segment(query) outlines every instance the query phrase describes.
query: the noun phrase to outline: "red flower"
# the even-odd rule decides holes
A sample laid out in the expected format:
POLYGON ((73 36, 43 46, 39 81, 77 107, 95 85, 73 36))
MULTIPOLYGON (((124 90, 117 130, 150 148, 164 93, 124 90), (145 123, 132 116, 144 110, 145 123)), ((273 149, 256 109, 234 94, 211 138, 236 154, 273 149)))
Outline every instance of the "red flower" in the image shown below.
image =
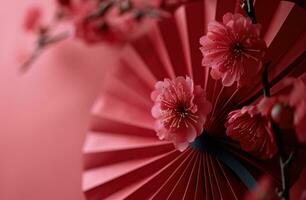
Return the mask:
POLYGON ((78 22, 76 26, 76 37, 81 38, 85 41, 90 44, 98 43, 104 41, 111 42, 116 42, 117 40, 114 33, 111 29, 109 29, 108 25, 103 23, 103 22, 100 23, 96 21, 88 21, 90 22, 82 21, 84 22, 80 21, 82 22, 78 22))
POLYGON ((82 39, 86 42, 91 44, 93 43, 97 43, 103 41, 113 41, 114 39, 113 35, 109 27, 106 23, 102 18, 90 17, 89 16, 93 14, 98 7, 98 3, 94 1, 82 1, 75 5, 74 9, 72 11, 73 17, 75 21, 75 36, 82 39))
POLYGON ((262 67, 262 60, 266 47, 264 40, 260 38, 260 24, 252 24, 250 19, 239 14, 234 14, 228 13, 223 16, 223 24, 215 21, 208 23, 208 33, 200 39, 201 48, 200 49, 203 55, 202 65, 211 68, 211 76, 215 79, 222 78, 222 82, 224 86, 232 86, 236 80, 238 86, 247 84, 252 82, 262 67))
POLYGON ((83 3, 83 5, 79 5, 79 8, 75 9, 74 14, 76 19, 75 22, 75 33, 76 37, 83 39, 86 43, 92 44, 102 42, 108 42, 112 43, 117 41, 120 37, 120 32, 116 31, 116 29, 108 23, 108 22, 105 18, 97 17, 88 17, 94 13, 98 6, 97 3, 93 2, 89 2, 87 3, 83 3))
POLYGON ((276 122, 279 124, 280 128, 286 129, 289 128, 295 128, 297 136, 300 142, 306 142, 306 99, 306 86, 302 79, 297 79, 289 78, 285 81, 285 85, 290 88, 290 92, 284 95, 280 95, 273 97, 268 98, 264 98, 259 104, 261 112, 267 116, 272 118, 276 122))
POLYGON ((135 0, 131 2, 131 8, 123 13, 119 12, 119 6, 123 1, 114 2, 108 5, 109 7, 103 11, 104 13, 99 15, 97 13, 101 12, 101 4, 106 3, 101 1, 100 4, 96 1, 84 1, 80 2, 74 6, 71 13, 75 21, 76 38, 77 37, 82 39, 86 42, 91 44, 96 43, 102 42, 119 43, 127 41, 132 38, 139 35, 147 30, 147 28, 151 26, 153 21, 154 21, 152 17, 148 17, 144 16, 138 21, 136 13, 146 12, 152 9, 157 7, 160 3, 159 1, 146 2, 146 1, 135 0))
POLYGON ((227 121, 225 125, 227 129, 225 133, 234 140, 239 141, 242 149, 250 153, 255 156, 259 157, 263 159, 267 159, 271 158, 276 154, 278 149, 276 144, 271 126, 268 119, 259 112, 257 106, 245 106, 240 110, 236 110, 229 113, 227 121))
POLYGON ((206 120, 207 116, 211 110, 211 103, 206 98, 203 89, 199 86, 194 86, 193 80, 188 77, 184 78, 182 77, 178 77, 174 80, 166 79, 155 84, 155 90, 152 92, 151 97, 154 102, 154 105, 152 109, 152 116, 157 119, 155 129, 158 135, 161 140, 165 139, 173 142, 177 149, 181 151, 185 150, 188 146, 190 142, 194 141, 197 136, 203 131, 203 127, 206 120))
POLYGON ((42 14, 41 9, 37 7, 31 7, 26 13, 25 19, 24 21, 23 28, 27 31, 36 31, 40 24, 40 22, 42 14))

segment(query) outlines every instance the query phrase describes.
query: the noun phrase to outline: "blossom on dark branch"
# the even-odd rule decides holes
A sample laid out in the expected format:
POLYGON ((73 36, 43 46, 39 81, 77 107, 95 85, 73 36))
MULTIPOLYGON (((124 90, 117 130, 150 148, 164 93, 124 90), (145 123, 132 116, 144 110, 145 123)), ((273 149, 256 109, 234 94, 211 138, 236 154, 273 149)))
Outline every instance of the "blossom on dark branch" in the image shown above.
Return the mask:
POLYGON ((223 16, 223 22, 212 21, 208 25, 208 30, 206 35, 200 38, 200 42, 201 46, 200 49, 203 55, 202 65, 211 68, 211 76, 215 79, 222 79, 223 86, 230 86, 237 82, 238 86, 246 85, 254 81, 254 78, 258 77, 258 74, 262 68, 262 61, 266 48, 265 41, 260 36, 260 24, 252 24, 252 22, 249 18, 245 17, 240 14, 234 14, 228 13, 223 16))
POLYGON ((278 124, 280 128, 285 129, 295 129, 297 138, 298 138, 299 142, 306 142, 306 98, 306 87, 305 82, 301 79, 288 78, 285 82, 285 86, 289 87, 291 89, 286 94, 278 95, 271 97, 262 99, 259 104, 261 111, 267 116, 274 120, 278 124))
POLYGON ((161 15, 165 16, 157 9, 160 4, 160 1, 143 1, 137 0, 131 1, 124 0, 120 1, 103 1, 99 3, 92 1, 85 1, 75 5, 71 13, 75 23, 75 36, 90 44, 104 42, 117 43, 121 43, 130 39, 138 35, 146 30, 146 28, 152 25, 152 21, 161 15))
POLYGON ((276 144, 271 126, 269 119, 262 115, 256 106, 246 106, 241 109, 232 111, 228 115, 227 121, 225 125, 227 129, 226 134, 234 140, 238 141, 241 147, 244 151, 248 152, 257 157, 264 159, 270 159, 276 154, 278 149, 276 144))
POLYGON ((26 15, 24 19, 23 26, 24 30, 29 31, 33 31, 33 32, 37 31, 39 27, 41 22, 42 12, 40 8, 36 7, 31 7, 26 13, 26 15))

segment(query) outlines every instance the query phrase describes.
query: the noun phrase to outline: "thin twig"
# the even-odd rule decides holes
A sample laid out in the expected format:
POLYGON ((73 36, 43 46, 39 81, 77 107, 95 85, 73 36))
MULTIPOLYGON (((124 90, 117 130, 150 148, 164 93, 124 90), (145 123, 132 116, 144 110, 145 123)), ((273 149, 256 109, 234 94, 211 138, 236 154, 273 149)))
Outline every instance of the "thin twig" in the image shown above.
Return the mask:
MULTIPOLYGON (((279 193, 279 197, 283 200, 289 200, 289 180, 288 167, 293 157, 293 153, 292 152, 288 158, 287 159, 286 151, 285 153, 284 145, 281 134, 281 131, 279 127, 275 122, 271 121, 272 127, 273 132, 275 137, 276 143, 278 147, 278 153, 280 165, 281 173, 282 185, 282 189, 279 193)), ((264 69, 262 74, 262 78, 263 90, 264 96, 269 97, 270 95, 269 71, 269 67, 271 63, 272 62, 269 62, 264 65, 264 69)), ((253 25, 257 23, 254 6, 253 5, 253 0, 244 0, 241 6, 245 11, 252 21, 253 25)))
POLYGON ((272 62, 266 62, 268 63, 264 64, 263 74, 262 77, 263 89, 264 96, 270 96, 270 88, 268 73, 269 67, 271 63, 272 62))
POLYGON ((70 36, 69 32, 62 32, 64 33, 60 33, 52 37, 51 37, 44 35, 43 35, 38 38, 36 46, 34 50, 28 59, 21 65, 20 70, 23 74, 24 73, 29 70, 31 66, 34 62, 41 54, 46 47, 52 44, 58 43, 59 42, 69 37, 70 36))
MULTIPOLYGON (((275 122, 271 121, 272 128, 277 146, 278 146, 278 153, 280 165, 281 174, 282 188, 278 194, 281 199, 282 200, 289 200, 289 180, 288 167, 290 164, 293 158, 294 153, 292 152, 287 158, 286 152, 284 148, 284 144, 283 140, 281 136, 281 131, 279 127, 275 122)), ((269 84, 268 71, 270 63, 271 62, 264 64, 264 68, 262 76, 263 90, 265 96, 268 97, 270 96, 270 88, 269 84)))
POLYGON ((24 73, 28 71, 30 67, 33 63, 40 55, 42 51, 42 48, 41 47, 37 45, 36 47, 28 59, 21 65, 20 70, 23 74, 24 73))
POLYGON ((288 166, 292 157, 292 156, 287 159, 286 153, 283 147, 284 144, 281 135, 281 131, 279 127, 275 122, 271 122, 272 124, 272 129, 275 137, 276 143, 278 147, 278 152, 280 167, 281 173, 282 189, 279 193, 279 197, 283 200, 289 200, 289 183, 288 166))
POLYGON ((245 11, 247 14, 251 19, 253 24, 256 24, 257 22, 256 18, 255 11, 253 4, 253 0, 245 0, 241 2, 243 3, 242 4, 241 6, 245 11))

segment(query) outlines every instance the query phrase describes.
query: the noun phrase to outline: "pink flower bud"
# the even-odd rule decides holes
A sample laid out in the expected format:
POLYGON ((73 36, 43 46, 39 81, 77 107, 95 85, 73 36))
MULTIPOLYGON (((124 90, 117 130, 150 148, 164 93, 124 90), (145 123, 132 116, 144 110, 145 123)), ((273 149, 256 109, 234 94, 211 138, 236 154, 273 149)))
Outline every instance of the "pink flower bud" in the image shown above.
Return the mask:
POLYGON ((293 109, 288 106, 286 106, 281 103, 276 103, 273 107, 271 112, 271 116, 274 121, 278 123, 281 128, 291 128, 293 125, 293 109))
POLYGON ((24 30, 29 31, 36 31, 37 29, 40 25, 41 18, 42 16, 42 12, 40 8, 36 7, 31 7, 26 13, 26 17, 25 15, 23 26, 24 30))

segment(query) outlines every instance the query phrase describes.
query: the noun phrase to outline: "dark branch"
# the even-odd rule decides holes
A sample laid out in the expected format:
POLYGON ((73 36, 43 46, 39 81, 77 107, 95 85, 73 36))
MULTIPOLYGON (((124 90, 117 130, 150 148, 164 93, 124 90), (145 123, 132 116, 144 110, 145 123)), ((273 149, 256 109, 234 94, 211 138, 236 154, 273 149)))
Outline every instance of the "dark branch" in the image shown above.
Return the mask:
POLYGON ((268 63, 264 64, 264 67, 262 77, 263 90, 264 96, 265 96, 269 97, 270 95, 270 87, 268 73, 269 67, 271 63, 272 62, 266 62, 268 63))
MULTIPOLYGON (((289 200, 289 180, 288 167, 293 157, 293 153, 292 152, 288 158, 287 157, 286 152, 284 148, 284 143, 282 137, 281 130, 278 125, 278 124, 272 121, 271 122, 272 128, 277 146, 278 146, 278 153, 280 165, 281 173, 282 185, 282 189, 278 194, 281 199, 282 200, 289 200)), ((262 75, 263 91, 265 96, 268 97, 270 96, 270 90, 269 77, 269 73, 268 69, 269 69, 270 62, 269 62, 264 65, 263 75, 262 73, 262 75)))
POLYGON ((54 44, 59 42, 69 37, 70 34, 68 32, 64 32, 51 37, 50 37, 46 35, 42 35, 38 38, 35 49, 34 50, 30 56, 22 65, 20 69, 21 72, 24 73, 29 70, 29 69, 34 62, 41 54, 43 50, 44 49, 51 44, 54 44))
POLYGON ((244 9, 246 13, 251 19, 253 24, 256 24, 257 23, 256 19, 255 10, 253 4, 253 0, 244 0, 242 4, 242 8, 244 9))

